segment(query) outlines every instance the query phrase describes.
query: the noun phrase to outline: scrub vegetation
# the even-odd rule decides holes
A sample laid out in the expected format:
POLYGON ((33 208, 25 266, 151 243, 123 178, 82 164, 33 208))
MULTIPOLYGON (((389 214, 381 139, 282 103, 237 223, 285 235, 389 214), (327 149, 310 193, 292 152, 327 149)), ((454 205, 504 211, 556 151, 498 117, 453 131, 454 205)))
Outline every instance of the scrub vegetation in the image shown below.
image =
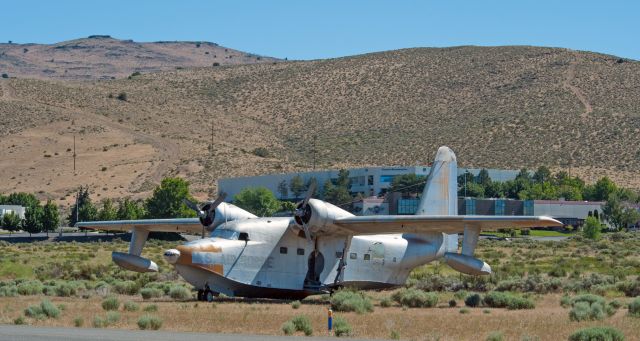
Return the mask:
POLYGON ((398 334, 404 338, 487 339, 492 331, 500 331, 506 339, 566 339, 577 330, 593 327, 612 328, 629 339, 640 329, 640 235, 632 232, 602 233, 598 241, 577 235, 563 241, 543 242, 521 239, 507 240, 480 240, 476 255, 492 265, 495 274, 487 277, 463 276, 438 261, 412 271, 405 287, 390 291, 359 291, 343 289, 330 296, 314 296, 301 301, 247 300, 222 297, 215 304, 187 302, 195 300, 191 286, 184 282, 162 258, 162 251, 175 246, 175 241, 148 240, 142 256, 154 260, 160 267, 160 273, 138 273, 122 270, 111 262, 110 253, 114 250, 125 251, 129 243, 122 241, 84 243, 72 242, 0 243, 0 323, 135 329, 141 328, 209 332, 284 334, 289 333, 302 335, 309 331, 318 335, 326 331, 326 310, 330 305, 334 311, 334 334, 367 338, 385 338, 398 334), (209 316, 211 323, 202 324, 198 316, 209 316), (444 324, 451 327, 445 332, 435 333, 444 324), (457 325, 464 313, 465 327, 457 325), (473 326, 474 334, 469 334, 469 326, 473 326), (349 321, 344 327, 339 320, 349 321))

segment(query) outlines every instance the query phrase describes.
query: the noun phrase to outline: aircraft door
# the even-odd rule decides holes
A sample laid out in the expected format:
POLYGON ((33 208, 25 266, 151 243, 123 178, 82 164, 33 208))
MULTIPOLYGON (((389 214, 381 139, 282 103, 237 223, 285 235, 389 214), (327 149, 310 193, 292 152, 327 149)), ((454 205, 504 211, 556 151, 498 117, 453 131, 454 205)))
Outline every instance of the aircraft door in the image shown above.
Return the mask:
POLYGON ((370 246, 369 251, 371 258, 371 265, 374 270, 378 275, 382 275, 382 271, 385 263, 385 247, 383 243, 379 242, 375 242, 370 246))
POLYGON ((322 253, 317 250, 313 250, 310 254, 308 258, 308 269, 307 274, 305 280, 305 287, 312 286, 321 286, 320 276, 324 268, 324 257, 322 253))

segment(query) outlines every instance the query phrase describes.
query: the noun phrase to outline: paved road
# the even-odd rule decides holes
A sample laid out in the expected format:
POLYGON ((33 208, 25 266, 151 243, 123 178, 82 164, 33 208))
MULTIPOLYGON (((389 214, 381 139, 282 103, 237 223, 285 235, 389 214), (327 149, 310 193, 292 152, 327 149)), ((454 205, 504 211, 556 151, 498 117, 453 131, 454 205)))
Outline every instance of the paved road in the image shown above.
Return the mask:
MULTIPOLYGON (((121 330, 113 329, 66 328, 50 327, 38 327, 7 325, 0 325, 0 341, 25 341, 86 341, 164 341, 172 340, 189 341, 203 341, 207 340, 226 341, 272 341, 284 339, 294 341, 311 340, 307 337, 291 337, 235 334, 194 333, 159 331, 121 330)), ((321 337, 313 338, 314 341, 319 340, 335 340, 335 338, 321 337)))

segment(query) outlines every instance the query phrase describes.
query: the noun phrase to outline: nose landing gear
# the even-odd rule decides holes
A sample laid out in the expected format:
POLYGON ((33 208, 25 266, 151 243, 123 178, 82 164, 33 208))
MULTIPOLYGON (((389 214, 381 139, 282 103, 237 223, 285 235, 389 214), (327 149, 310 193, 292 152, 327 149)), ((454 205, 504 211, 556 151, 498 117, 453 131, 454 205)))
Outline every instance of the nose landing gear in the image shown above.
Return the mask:
POLYGON ((197 295, 197 297, 198 301, 202 301, 211 302, 215 299, 215 297, 219 296, 219 293, 217 292, 212 291, 208 285, 209 284, 205 284, 205 288, 203 289, 198 290, 197 295))

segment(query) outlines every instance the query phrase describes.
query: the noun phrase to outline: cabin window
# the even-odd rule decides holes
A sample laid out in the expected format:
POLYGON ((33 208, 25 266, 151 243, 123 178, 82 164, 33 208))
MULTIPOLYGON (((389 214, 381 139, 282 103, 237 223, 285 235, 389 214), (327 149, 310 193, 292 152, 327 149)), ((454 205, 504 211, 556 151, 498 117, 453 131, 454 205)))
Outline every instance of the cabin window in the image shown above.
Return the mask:
POLYGON ((297 251, 297 255, 303 255, 305 254, 305 250, 302 248, 298 248, 297 251))
POLYGON ((371 255, 369 254, 364 254, 364 260, 368 261, 369 260, 370 260, 371 255))
POLYGON ((232 240, 237 240, 240 234, 239 232, 233 230, 227 229, 223 229, 217 228, 219 229, 216 229, 212 232, 211 237, 215 237, 223 239, 232 240))
POLYGON ((350 253, 350 259, 357 259, 357 253, 350 253))
POLYGON ((396 261, 396 256, 395 258, 394 256, 392 261, 395 263, 396 261))
POLYGON ((287 247, 280 247, 280 253, 283 254, 287 254, 288 251, 287 247))
POLYGON ((340 251, 336 251, 335 255, 337 259, 338 258, 342 258, 343 254, 344 253, 340 251))

